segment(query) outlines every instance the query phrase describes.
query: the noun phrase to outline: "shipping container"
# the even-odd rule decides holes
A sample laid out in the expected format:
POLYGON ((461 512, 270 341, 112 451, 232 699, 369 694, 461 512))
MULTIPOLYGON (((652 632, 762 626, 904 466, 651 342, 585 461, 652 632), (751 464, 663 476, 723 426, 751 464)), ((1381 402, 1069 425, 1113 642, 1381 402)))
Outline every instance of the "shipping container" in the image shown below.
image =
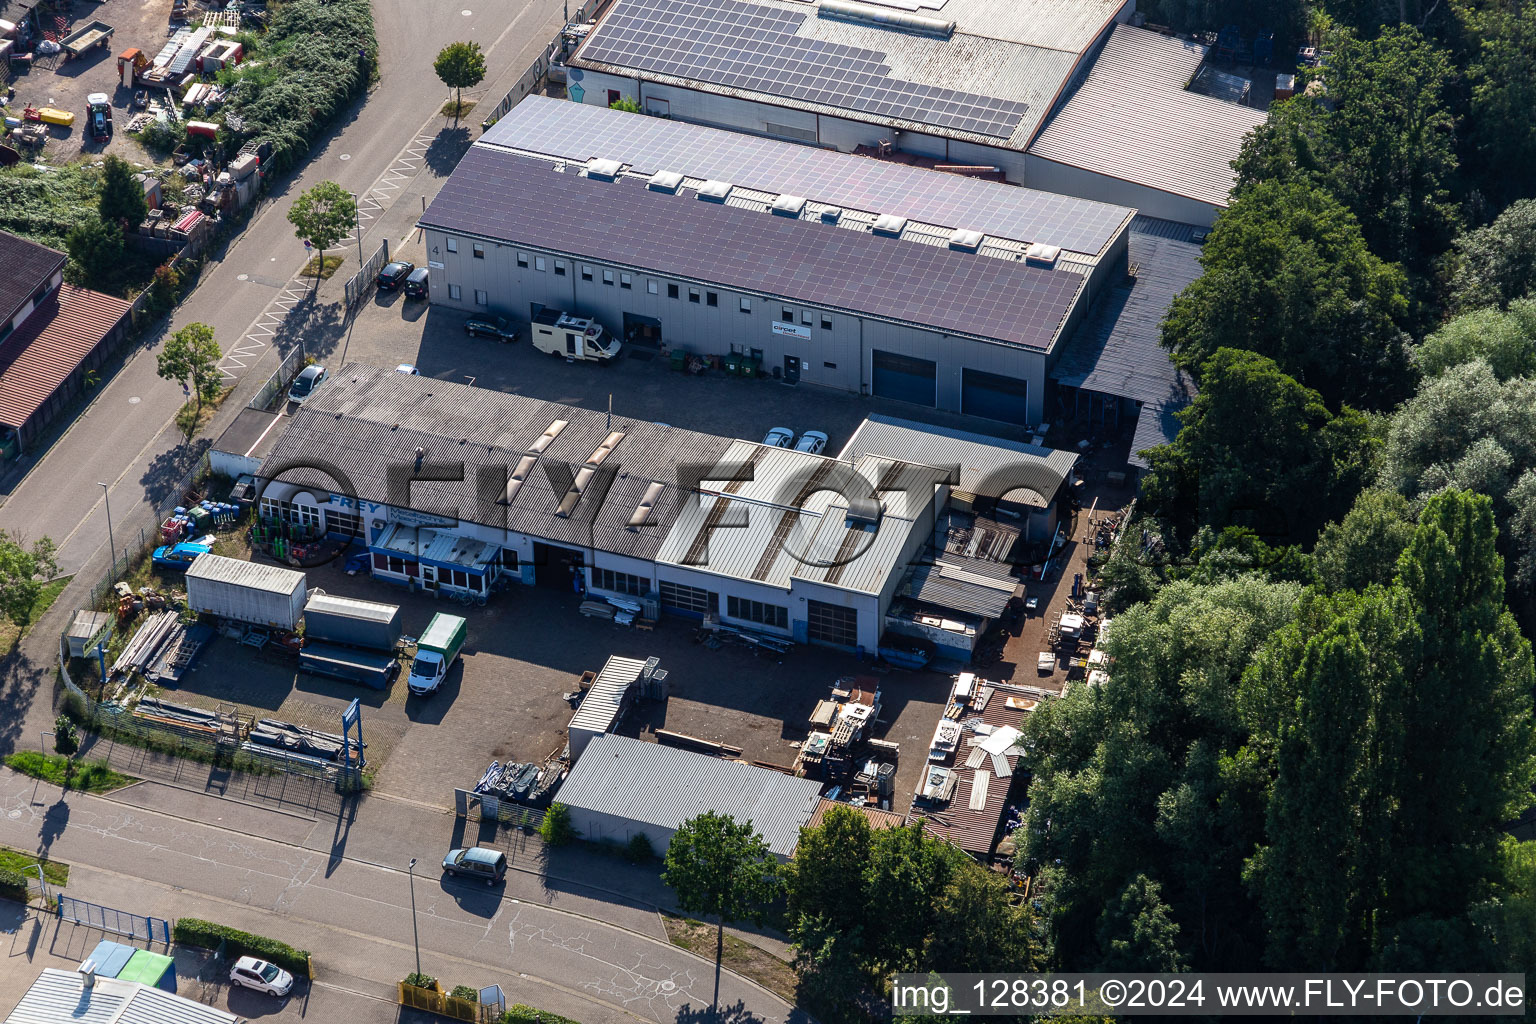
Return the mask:
POLYGON ((305 608, 305 638, 358 647, 386 651, 393 649, 401 634, 401 615, 399 606, 340 597, 317 591, 309 595, 305 608))
POLYGON ((208 553, 199 556, 188 569, 186 575, 189 608, 196 612, 205 613, 238 622, 290 631, 296 628, 302 614, 307 594, 306 574, 277 566, 263 565, 208 553))

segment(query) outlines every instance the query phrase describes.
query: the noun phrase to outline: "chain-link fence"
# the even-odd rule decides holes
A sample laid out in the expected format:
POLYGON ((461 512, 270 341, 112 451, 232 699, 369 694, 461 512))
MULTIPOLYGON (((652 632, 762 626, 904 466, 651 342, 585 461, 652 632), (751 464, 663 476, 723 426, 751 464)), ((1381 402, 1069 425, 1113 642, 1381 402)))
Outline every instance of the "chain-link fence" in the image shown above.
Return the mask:
POLYGON ((358 272, 349 279, 345 286, 345 298, 346 308, 350 311, 363 301, 376 285, 378 272, 388 260, 389 256, 388 240, 384 240, 374 252, 362 265, 358 272))
POLYGON ((268 410, 284 392, 293 378, 304 364, 307 357, 304 348, 300 345, 283 357, 279 367, 258 390, 248 404, 249 409, 268 410))

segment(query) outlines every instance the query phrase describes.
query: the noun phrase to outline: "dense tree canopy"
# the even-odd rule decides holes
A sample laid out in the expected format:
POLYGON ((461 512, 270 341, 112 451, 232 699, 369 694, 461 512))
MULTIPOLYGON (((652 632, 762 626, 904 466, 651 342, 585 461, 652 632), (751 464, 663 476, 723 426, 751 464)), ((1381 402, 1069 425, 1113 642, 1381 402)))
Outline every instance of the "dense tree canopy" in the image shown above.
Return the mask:
MULTIPOLYGON (((1466 233, 1455 242, 1454 272, 1451 282, 1451 305, 1454 310, 1466 311, 1489 306, 1503 307, 1522 297, 1536 295, 1536 199, 1515 202, 1502 212, 1491 224, 1466 233)), ((1536 154, 1526 166, 1534 168, 1531 175, 1505 175, 1509 178, 1536 177, 1536 154)))
POLYGON ((1200 259, 1205 272, 1174 301, 1164 326, 1162 339, 1178 363, 1203 378, 1205 363, 1221 348, 1246 349, 1276 361, 1280 370, 1320 393, 1331 408, 1347 403, 1363 408, 1387 408, 1411 390, 1411 369, 1399 320, 1406 312, 1402 273, 1370 254, 1354 217, 1326 191, 1303 180, 1261 182, 1251 187, 1219 218, 1200 259))
POLYGON ((1470 3, 1459 5, 1474 49, 1468 70, 1470 88, 1466 133, 1469 151, 1465 168, 1476 187, 1493 202, 1500 205, 1536 194, 1536 98, 1536 5, 1525 3, 1470 3))
POLYGON ((1426 377, 1438 376, 1451 368, 1479 359, 1484 360, 1499 380, 1536 374, 1536 299, 1523 299, 1513 302, 1505 312, 1493 307, 1462 314, 1454 318, 1428 337, 1415 351, 1415 360, 1426 377))
POLYGON ((1199 526, 1245 525, 1269 545, 1310 544, 1324 523, 1346 511, 1363 482, 1377 446, 1366 417, 1347 407, 1332 416, 1317 393, 1282 372, 1273 360, 1250 351, 1222 348, 1203 367, 1201 392, 1181 416, 1185 424, 1173 443, 1147 453, 1153 469, 1143 484, 1144 508, 1172 527, 1175 537, 1189 538, 1199 526))
POLYGON ((146 218, 149 211, 143 187, 136 177, 132 168, 126 161, 114 155, 108 155, 105 159, 102 172, 101 193, 99 201, 99 214, 102 222, 118 224, 124 231, 134 231, 146 218))
POLYGON ((1318 539, 1313 560, 1320 584, 1328 591, 1352 590, 1362 592, 1372 585, 1388 585, 1395 576, 1398 559, 1413 536, 1414 520, 1408 501, 1396 492, 1372 489, 1363 491, 1343 520, 1328 525, 1318 539))

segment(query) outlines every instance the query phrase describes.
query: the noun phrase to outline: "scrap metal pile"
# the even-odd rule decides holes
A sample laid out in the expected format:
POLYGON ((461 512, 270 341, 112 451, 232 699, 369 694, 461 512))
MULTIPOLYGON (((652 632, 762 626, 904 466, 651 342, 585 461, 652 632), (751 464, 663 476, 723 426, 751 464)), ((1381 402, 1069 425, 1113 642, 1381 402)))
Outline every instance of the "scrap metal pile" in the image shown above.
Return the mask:
POLYGON ((504 765, 498 761, 493 761, 474 788, 475 793, 493 795, 502 799, 538 806, 548 801, 560 779, 560 771, 557 765, 540 766, 534 763, 510 762, 504 765))
POLYGON ((122 679, 136 673, 151 682, 177 683, 186 671, 198 650, 211 635, 211 631, 201 626, 186 627, 176 611, 167 610, 151 614, 125 646, 110 670, 109 678, 122 679))
POLYGON ((345 741, 341 735, 312 729, 275 719, 264 718, 258 720, 250 732, 245 748, 255 753, 279 752, 331 764, 341 761, 345 741))

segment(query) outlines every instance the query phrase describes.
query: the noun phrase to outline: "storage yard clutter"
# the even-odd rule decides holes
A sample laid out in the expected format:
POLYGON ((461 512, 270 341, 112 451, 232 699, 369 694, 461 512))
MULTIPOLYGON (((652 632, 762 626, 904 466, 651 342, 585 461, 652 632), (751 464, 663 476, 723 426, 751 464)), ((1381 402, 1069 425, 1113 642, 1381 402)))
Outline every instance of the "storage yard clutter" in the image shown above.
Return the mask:
POLYGON ((240 135, 246 140, 271 143, 273 150, 270 163, 263 161, 263 169, 283 173, 303 157, 320 130, 344 107, 365 91, 377 68, 377 45, 371 8, 367 0, 293 0, 278 7, 262 46, 260 65, 242 71, 230 94, 227 112, 244 123, 240 135))

